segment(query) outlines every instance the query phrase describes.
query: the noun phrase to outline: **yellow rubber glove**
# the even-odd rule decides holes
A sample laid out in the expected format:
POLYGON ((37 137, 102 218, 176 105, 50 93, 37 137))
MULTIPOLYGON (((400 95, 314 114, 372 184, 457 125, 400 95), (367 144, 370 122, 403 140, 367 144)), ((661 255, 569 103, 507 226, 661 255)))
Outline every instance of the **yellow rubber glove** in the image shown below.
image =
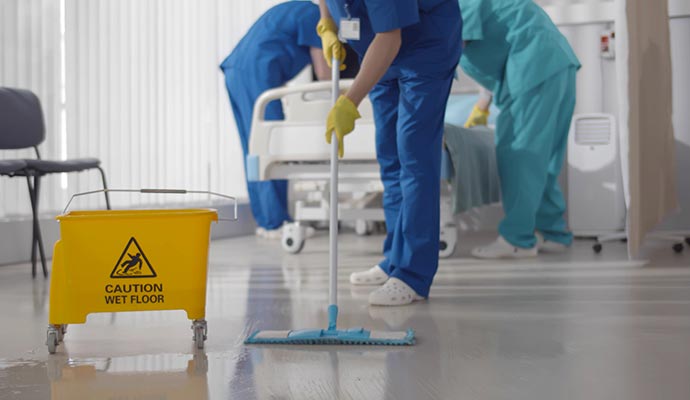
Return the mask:
POLYGON ((338 29, 334 21, 330 18, 323 18, 319 20, 316 30, 321 40, 323 53, 329 67, 332 67, 332 59, 334 56, 340 61, 340 71, 345 70, 346 67, 343 63, 346 56, 346 52, 341 42, 339 41, 337 33, 338 29))
POLYGON ((466 128, 471 128, 477 126, 486 126, 488 123, 488 118, 490 114, 489 110, 482 110, 475 105, 471 113, 464 126, 466 128))
POLYGON ((356 106, 350 99, 343 95, 341 95, 332 108, 327 117, 326 134, 325 134, 327 143, 331 144, 332 135, 334 130, 338 141, 338 148, 339 158, 342 158, 344 154, 344 137, 354 130, 355 120, 361 118, 356 106))

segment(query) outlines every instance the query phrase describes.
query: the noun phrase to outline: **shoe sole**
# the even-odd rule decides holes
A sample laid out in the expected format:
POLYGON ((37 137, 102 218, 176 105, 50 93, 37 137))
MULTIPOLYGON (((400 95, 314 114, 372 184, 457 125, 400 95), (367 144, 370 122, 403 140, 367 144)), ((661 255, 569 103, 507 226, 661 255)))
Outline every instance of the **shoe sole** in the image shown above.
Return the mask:
POLYGON ((374 282, 368 281, 370 282, 364 281, 355 281, 351 279, 350 278, 350 283, 355 286, 380 286, 384 284, 388 278, 385 278, 387 279, 380 282, 381 283, 374 282))

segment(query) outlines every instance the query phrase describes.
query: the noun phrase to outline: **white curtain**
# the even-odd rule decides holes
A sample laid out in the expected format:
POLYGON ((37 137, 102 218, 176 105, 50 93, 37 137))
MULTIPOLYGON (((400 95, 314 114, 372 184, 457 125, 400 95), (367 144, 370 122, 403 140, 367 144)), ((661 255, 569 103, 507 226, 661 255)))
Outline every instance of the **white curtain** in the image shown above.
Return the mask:
MULTIPOLYGON (((218 65, 261 13, 274 2, 264 1, 184 0, 66 0, 67 98, 67 130, 71 157, 97 155, 103 160, 112 187, 123 188, 151 187, 205 189, 246 197, 241 149, 218 65)), ((70 177, 70 188, 80 191, 99 186, 97 175, 70 177)), ((117 207, 166 200, 154 197, 118 196, 113 199, 117 207)), ((101 201, 93 198, 90 207, 101 201)))
MULTIPOLYGON (((0 0, 0 86, 29 89, 36 93, 42 102, 47 131, 47 139, 40 148, 43 157, 58 157, 60 153, 60 143, 58 134, 60 121, 60 47, 59 0, 0 0)), ((25 180, 21 178, 10 179, 0 176, 0 219, 20 215, 30 214, 29 198, 25 180)), ((0 159, 35 157, 33 151, 12 151, 0 150, 0 159)), ((58 182, 51 181, 44 186, 45 199, 54 202, 54 194, 59 187, 58 182)))
MULTIPOLYGON (((219 65, 260 14, 279 1, 189 0, 0 0, 0 45, 0 85, 32 88, 41 98, 45 111, 49 138, 43 152, 45 158, 99 157, 102 161, 112 188, 169 188, 206 189, 246 198, 243 157, 219 65), (64 80, 60 78, 61 59, 64 54, 64 80), (64 108, 65 124, 61 127, 60 112, 64 108), (61 82, 65 86, 64 100, 60 95, 61 82), (60 32, 60 20, 64 23, 64 36, 60 32), (59 44, 64 37, 64 52, 59 44)), ((45 179, 41 209, 52 213, 61 209, 71 193, 101 188, 98 173, 83 173, 45 179)), ((2 178, 0 216, 29 213, 25 187, 2 178)), ((114 195, 112 199, 116 207, 134 207, 148 203, 206 200, 198 197, 157 197, 114 195)), ((102 197, 78 201, 78 208, 103 208, 102 197)))

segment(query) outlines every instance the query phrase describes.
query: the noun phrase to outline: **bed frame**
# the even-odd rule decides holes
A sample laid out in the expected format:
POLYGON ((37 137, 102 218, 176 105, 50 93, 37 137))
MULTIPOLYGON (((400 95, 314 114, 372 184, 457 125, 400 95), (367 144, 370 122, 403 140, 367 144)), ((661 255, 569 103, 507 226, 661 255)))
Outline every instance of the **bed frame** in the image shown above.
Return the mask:
MULTIPOLYGON (((327 221, 329 207, 328 200, 330 165, 330 147, 324 139, 326 117, 331 108, 330 97, 330 82, 316 82, 272 89, 262 94, 255 104, 251 136, 246 168, 249 180, 289 179, 295 190, 306 193, 307 200, 295 202, 294 222, 285 226, 283 230, 282 245, 284 250, 291 253, 298 253, 303 249, 307 236, 306 221, 327 221), (279 121, 265 120, 265 107, 272 101, 281 101, 285 118, 279 121)), ((358 120, 355 129, 345 140, 345 156, 339 164, 340 190, 339 221, 354 221, 356 234, 365 235, 372 231, 376 222, 384 222, 384 213, 379 203, 383 191, 375 147, 375 129, 372 106, 367 97, 358 108, 362 118, 358 120)), ((453 252, 457 242, 457 232, 448 199, 442 200, 441 245, 440 257, 449 257, 453 252)), ((348 90, 353 80, 342 80, 340 86, 341 91, 348 90)))

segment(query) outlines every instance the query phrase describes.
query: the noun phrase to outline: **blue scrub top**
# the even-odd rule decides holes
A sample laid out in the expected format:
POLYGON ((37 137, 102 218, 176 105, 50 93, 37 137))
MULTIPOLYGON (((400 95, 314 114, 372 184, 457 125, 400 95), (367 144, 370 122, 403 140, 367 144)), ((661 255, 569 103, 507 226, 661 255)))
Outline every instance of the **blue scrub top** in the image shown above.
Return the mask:
POLYGON ((293 1, 276 5, 263 14, 252 26, 228 57, 221 63, 221 69, 239 69, 248 74, 260 74, 268 76, 277 81, 285 82, 293 78, 306 66, 311 63, 310 47, 322 48, 321 41, 316 32, 316 26, 320 17, 318 6, 310 2, 302 1, 293 1))
POLYGON ((496 100, 499 105, 534 88, 556 73, 573 66, 579 68, 580 64, 568 42, 544 11, 531 0, 459 0, 463 21, 463 40, 467 41, 460 64, 464 71, 483 86, 492 91, 496 100))
POLYGON ((360 19, 360 40, 348 40, 347 42, 362 58, 376 34, 401 28, 402 43, 401 48, 392 65, 406 67, 418 74, 425 74, 444 71, 455 66, 460 59, 461 47, 456 43, 450 43, 447 37, 459 36, 462 28, 462 23, 457 4, 453 4, 453 0, 327 0, 327 4, 332 17, 338 25, 342 19, 350 17, 360 19))

